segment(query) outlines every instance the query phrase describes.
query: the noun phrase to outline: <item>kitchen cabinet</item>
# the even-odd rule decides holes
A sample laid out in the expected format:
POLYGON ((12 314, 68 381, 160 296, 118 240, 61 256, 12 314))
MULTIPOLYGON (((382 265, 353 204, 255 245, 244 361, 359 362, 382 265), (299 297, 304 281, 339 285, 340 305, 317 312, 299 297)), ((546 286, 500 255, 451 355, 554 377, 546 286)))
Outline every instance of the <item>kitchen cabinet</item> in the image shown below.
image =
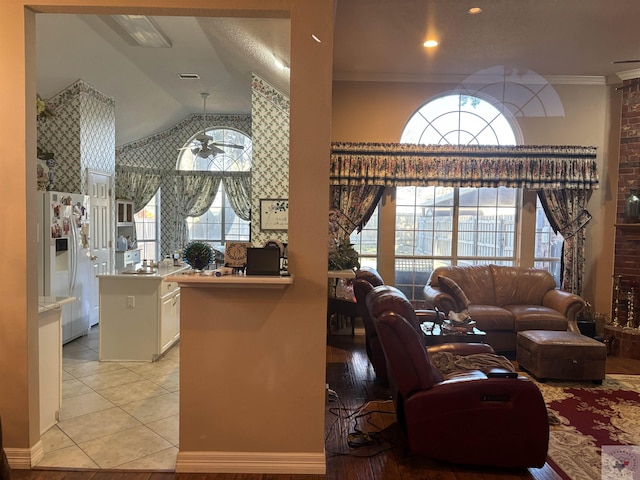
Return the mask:
POLYGON ((116 201, 117 213, 117 220, 118 226, 133 225, 133 202, 121 200, 116 201))
POLYGON ((128 266, 135 265, 141 262, 140 255, 140 249, 132 249, 134 250, 120 251, 115 251, 115 262, 116 260, 115 269, 122 269, 128 266))
POLYGON ((154 273, 127 274, 120 272, 109 275, 99 275, 99 311, 100 319, 99 360, 104 361, 155 361, 180 339, 180 289, 177 282, 164 280, 168 276, 190 268, 185 266, 176 267, 170 266, 162 266, 154 273))

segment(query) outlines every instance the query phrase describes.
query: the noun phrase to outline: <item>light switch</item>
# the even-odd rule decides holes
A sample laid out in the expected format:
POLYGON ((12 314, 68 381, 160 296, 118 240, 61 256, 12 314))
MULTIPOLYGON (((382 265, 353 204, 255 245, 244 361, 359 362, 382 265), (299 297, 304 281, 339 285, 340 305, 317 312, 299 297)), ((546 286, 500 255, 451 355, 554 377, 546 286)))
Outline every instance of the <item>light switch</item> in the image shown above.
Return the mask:
POLYGON ((127 296, 127 308, 134 308, 135 306, 135 297, 133 296, 127 296))

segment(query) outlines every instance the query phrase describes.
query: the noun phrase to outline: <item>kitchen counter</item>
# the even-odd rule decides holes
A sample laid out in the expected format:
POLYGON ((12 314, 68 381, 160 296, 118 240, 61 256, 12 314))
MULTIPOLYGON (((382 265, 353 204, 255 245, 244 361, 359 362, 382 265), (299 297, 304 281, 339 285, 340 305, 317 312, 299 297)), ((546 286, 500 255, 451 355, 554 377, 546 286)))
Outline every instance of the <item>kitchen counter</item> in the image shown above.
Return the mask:
POLYGON ((58 422, 62 399, 62 305, 74 302, 77 298, 58 296, 50 297, 38 296, 39 325, 38 336, 39 358, 39 399, 40 421, 40 434, 44 433, 58 422))
POLYGON ((293 283, 293 276, 271 276, 249 275, 239 274, 225 275, 218 277, 214 276, 211 272, 205 271, 205 273, 198 274, 191 272, 179 272, 166 278, 168 281, 177 282, 182 287, 189 287, 206 288, 210 287, 231 288, 283 288, 293 283))
POLYGON ((182 272, 190 270, 188 265, 174 266, 162 265, 158 268, 141 272, 134 268, 116 270, 109 274, 99 275, 99 295, 100 339, 99 357, 100 361, 155 361, 180 339, 180 289, 178 283, 169 279, 182 272))
POLYGON ((96 276, 99 278, 113 278, 117 277, 126 278, 145 279, 162 280, 169 276, 190 270, 190 266, 183 264, 179 266, 167 266, 160 264, 160 266, 144 270, 139 264, 137 265, 121 269, 117 269, 110 273, 99 275, 96 276))

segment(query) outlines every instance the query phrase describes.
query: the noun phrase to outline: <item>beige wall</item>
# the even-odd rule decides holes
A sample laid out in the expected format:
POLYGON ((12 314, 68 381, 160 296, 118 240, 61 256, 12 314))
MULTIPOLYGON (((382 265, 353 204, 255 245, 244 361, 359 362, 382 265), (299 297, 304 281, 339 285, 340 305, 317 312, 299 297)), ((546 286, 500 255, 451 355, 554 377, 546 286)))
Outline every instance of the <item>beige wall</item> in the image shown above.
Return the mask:
MULTIPOLYGON (((516 117, 524 144, 572 145, 597 146, 601 188, 592 195, 588 208, 593 217, 587 229, 586 275, 584 296, 600 312, 610 313, 611 277, 613 270, 613 253, 617 164, 617 146, 619 135, 619 92, 604 85, 553 85, 565 115, 549 117, 516 117)), ((332 141, 398 142, 406 122, 419 107, 433 97, 456 89, 456 84, 335 81, 333 85, 332 141)), ((384 257, 378 266, 384 278, 393 278, 393 264, 389 259, 393 254, 393 237, 385 229, 380 247, 384 257)), ((384 199, 380 228, 393 229, 393 200, 388 195, 384 199)), ((524 230, 531 231, 535 218, 535 210, 530 206, 523 211, 524 230)), ((522 249, 532 251, 532 245, 524 237, 522 249)), ((532 255, 522 255, 523 265, 531 264, 532 255)))
MULTIPOLYGON (((308 431, 308 442, 295 447, 323 454, 324 421, 327 225, 328 181, 319 180, 327 177, 329 155, 333 32, 333 2, 322 0, 133 0, 67 0, 63 9, 56 0, 41 0, 37 11, 49 13, 123 13, 128 9, 141 7, 132 13, 202 15, 221 13, 250 16, 263 15, 290 16, 292 21, 291 76, 291 107, 289 251, 290 269, 295 276, 295 284, 287 292, 287 302, 277 310, 282 321, 281 334, 274 349, 290 343, 305 355, 300 358, 281 357, 270 366, 275 376, 287 371, 288 363, 295 361, 300 374, 297 388, 305 400, 292 406, 299 431, 308 431), (311 39, 312 32, 323 40, 320 45, 311 39), (99 3, 110 7, 89 8, 99 3), (293 321, 296 329, 288 328, 293 321)), ((11 453, 20 452, 28 455, 39 440, 38 424, 37 351, 32 346, 37 344, 37 290, 35 202, 35 68, 33 15, 25 13, 24 0, 3 0, 0 4, 0 63, 5 74, 0 77, 0 176, 3 180, 3 196, 11 201, 0 202, 0 218, 5 226, 0 232, 0 251, 9 253, 0 265, 2 290, 6 299, 0 303, 0 412, 2 416, 5 445, 11 453)), ((213 378, 210 385, 203 385, 204 395, 218 395, 222 387, 213 378)), ((258 431, 256 436, 269 440, 268 432, 258 431)), ((235 359, 230 359, 230 368, 234 368, 235 359)), ((181 432, 181 436, 189 436, 191 432, 181 432)))

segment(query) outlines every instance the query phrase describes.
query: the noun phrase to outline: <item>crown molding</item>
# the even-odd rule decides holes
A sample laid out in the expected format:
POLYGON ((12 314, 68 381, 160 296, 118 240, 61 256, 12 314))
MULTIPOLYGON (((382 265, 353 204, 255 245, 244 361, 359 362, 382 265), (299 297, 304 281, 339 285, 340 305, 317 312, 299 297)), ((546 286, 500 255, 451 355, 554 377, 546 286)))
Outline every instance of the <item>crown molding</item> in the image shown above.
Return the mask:
POLYGON ((480 73, 468 75, 413 74, 379 73, 362 73, 334 72, 332 81, 367 82, 425 83, 448 84, 485 84, 506 82, 525 84, 529 84, 580 85, 590 85, 603 86, 607 84, 605 76, 581 76, 559 75, 542 76, 537 74, 527 75, 507 74, 509 75, 484 74, 480 73))
POLYGON ((619 72, 616 74, 619 79, 624 81, 625 80, 640 78, 640 68, 635 68, 637 69, 628 70, 621 72, 619 72))

